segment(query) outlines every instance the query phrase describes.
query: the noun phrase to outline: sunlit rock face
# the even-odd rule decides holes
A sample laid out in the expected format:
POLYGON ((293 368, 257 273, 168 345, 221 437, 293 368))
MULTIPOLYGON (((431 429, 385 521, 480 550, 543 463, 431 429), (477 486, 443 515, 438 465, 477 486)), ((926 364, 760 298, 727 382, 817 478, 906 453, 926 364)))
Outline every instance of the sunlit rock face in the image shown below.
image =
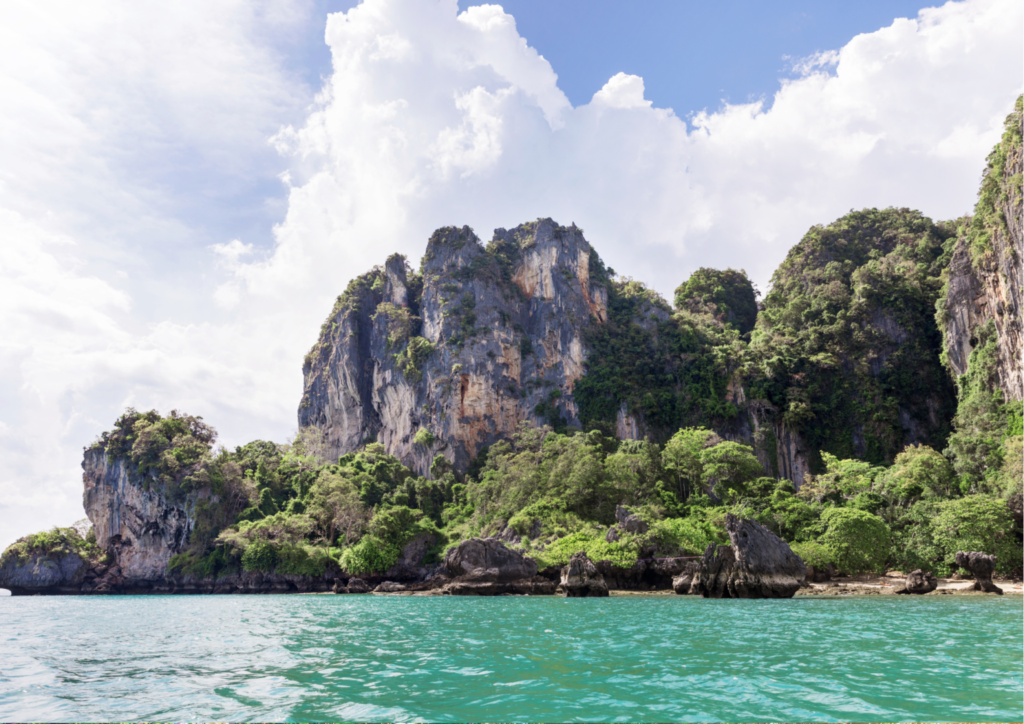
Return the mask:
POLYGON ((954 378, 966 374, 971 352, 979 343, 983 328, 991 322, 994 326, 997 353, 996 366, 998 385, 1006 400, 1021 400, 1024 396, 1024 364, 1021 353, 1024 348, 1024 324, 1021 307, 1024 302, 1024 289, 1022 263, 1024 256, 1024 230, 1022 224, 1021 174, 1024 169, 1024 154, 1019 139, 1024 130, 1023 116, 1019 110, 1007 120, 1007 129, 1014 123, 1019 127, 1016 139, 1005 137, 1002 142, 1004 162, 1001 168, 990 167, 982 184, 995 183, 1001 192, 988 198, 983 193, 974 213, 998 220, 990 225, 987 244, 979 244, 977 231, 972 228, 958 238, 950 264, 945 298, 940 301, 939 318, 943 325, 946 361, 954 378))
POLYGON ((105 449, 88 449, 83 457, 84 509, 94 528, 97 544, 111 553, 120 567, 121 575, 128 580, 156 580, 165 576, 170 557, 184 550, 194 523, 195 493, 178 500, 170 499, 160 482, 151 478, 147 479, 135 472, 130 461, 123 457, 108 459, 105 449))
POLYGON ((428 474, 430 463, 438 453, 463 470, 483 447, 510 436, 521 422, 541 424, 562 419, 569 427, 579 427, 578 411, 572 396, 574 383, 584 374, 586 328, 607 320, 608 288, 591 279, 591 248, 580 229, 544 219, 509 230, 497 229, 486 249, 469 227, 439 229, 431 238, 419 272, 411 270, 402 256, 392 256, 385 266, 355 280, 337 302, 304 366, 304 393, 298 413, 300 427, 317 427, 324 433, 331 453, 339 456, 373 439, 420 474, 428 474))

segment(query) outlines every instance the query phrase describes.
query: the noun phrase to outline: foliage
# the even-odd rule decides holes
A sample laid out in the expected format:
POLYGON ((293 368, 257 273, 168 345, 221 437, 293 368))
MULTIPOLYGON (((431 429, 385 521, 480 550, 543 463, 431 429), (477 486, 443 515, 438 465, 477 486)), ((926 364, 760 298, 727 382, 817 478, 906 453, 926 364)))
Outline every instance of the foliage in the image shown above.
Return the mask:
POLYGON ((433 434, 429 429, 421 427, 419 428, 414 437, 414 443, 423 447, 429 448, 434 442, 435 438, 433 434))
POLYGON ((883 573, 889 552, 890 542, 890 529, 881 518, 861 510, 845 507, 834 507, 825 510, 820 517, 825 530, 820 539, 821 544, 827 549, 838 570, 850 574, 865 572, 883 573))
POLYGON ((24 562, 32 555, 41 555, 49 558, 75 553, 85 560, 97 560, 103 557, 103 551, 97 546, 94 532, 90 529, 84 538, 74 527, 55 527, 50 530, 22 537, 4 551, 0 560, 6 560, 13 556, 24 562))
POLYGON ((677 309, 706 313, 733 327, 742 335, 748 334, 754 327, 758 313, 757 300, 757 292, 744 271, 729 269, 723 271, 707 268, 700 268, 675 290, 675 305, 677 309))
POLYGON ((933 536, 946 565, 952 566, 957 551, 977 551, 997 555, 997 572, 1021 575, 1022 556, 1020 543, 1013 534, 1013 522, 1011 513, 1002 499, 991 495, 977 494, 944 502, 939 505, 933 524, 933 536))
POLYGON ((413 382, 419 382, 422 377, 423 364, 426 360, 435 350, 435 346, 428 340, 420 336, 416 336, 411 338, 403 350, 395 355, 395 363, 403 372, 407 379, 413 382))
MULTIPOLYGON (((813 226, 773 275, 772 288, 765 298, 751 341, 752 369, 757 369, 747 395, 768 402, 790 429, 797 432, 813 451, 824 451, 841 458, 860 458, 876 465, 891 461, 905 444, 904 419, 909 415, 927 435, 923 442, 939 449, 944 445, 955 394, 939 362, 941 340, 933 312, 952 247, 952 232, 913 210, 888 208, 853 212, 827 226, 813 226)), ((812 472, 821 472, 825 462, 812 458, 812 472)))
POLYGON ((790 543, 791 550, 802 559, 807 566, 815 568, 817 570, 827 570, 830 565, 834 565, 834 557, 832 551, 821 543, 814 541, 790 543))
POLYGON ((109 462, 119 457, 128 459, 147 486, 153 481, 159 482, 171 499, 195 489, 203 482, 203 466, 209 459, 216 432, 213 428, 203 422, 201 417, 186 415, 174 410, 165 418, 154 410, 141 413, 129 407, 115 423, 113 430, 104 432, 90 448, 105 450, 109 462))
POLYGON ((710 315, 682 310, 673 315, 667 303, 651 290, 632 280, 619 280, 609 284, 608 322, 587 328, 584 339, 591 352, 586 361, 586 375, 576 383, 573 393, 584 429, 612 430, 621 409, 640 418, 656 442, 665 440, 683 425, 713 426, 734 418, 738 409, 727 398, 729 378, 736 361, 743 357, 743 345, 736 330, 710 315))

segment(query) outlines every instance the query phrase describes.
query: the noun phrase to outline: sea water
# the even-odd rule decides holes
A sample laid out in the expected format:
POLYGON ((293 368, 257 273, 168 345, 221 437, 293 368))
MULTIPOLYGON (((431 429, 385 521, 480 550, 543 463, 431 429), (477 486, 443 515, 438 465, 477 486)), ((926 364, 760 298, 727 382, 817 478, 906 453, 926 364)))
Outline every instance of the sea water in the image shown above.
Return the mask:
POLYGON ((1020 721, 1022 716, 1022 601, 1017 596, 809 598, 786 600, 708 600, 692 597, 616 597, 603 599, 293 595, 269 596, 8 597, 0 599, 0 721, 301 721, 1020 721))

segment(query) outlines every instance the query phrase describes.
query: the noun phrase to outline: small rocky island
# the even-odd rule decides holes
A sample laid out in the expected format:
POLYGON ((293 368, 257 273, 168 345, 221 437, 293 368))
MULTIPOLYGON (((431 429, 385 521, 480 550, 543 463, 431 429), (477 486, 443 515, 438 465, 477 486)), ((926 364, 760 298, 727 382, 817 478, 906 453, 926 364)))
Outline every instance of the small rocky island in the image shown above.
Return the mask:
MULTIPOLYGON (((992 577, 1019 578, 1024 560, 1024 374, 1022 370, 1022 102, 1019 98, 987 163, 973 216, 938 222, 906 208, 864 209, 812 229, 789 250, 762 299, 742 269, 698 269, 682 277, 672 301, 607 267, 578 226, 542 219, 495 231, 486 243, 469 227, 436 229, 418 265, 397 254, 356 279, 339 295, 304 361, 297 437, 284 443, 257 440, 230 450, 217 449, 215 429, 198 416, 129 409, 83 453, 83 501, 88 523, 25 536, 0 556, 0 586, 15 594, 286 593, 599 596, 658 591, 718 598, 771 598, 848 591, 855 576, 889 574, 905 594, 941 595, 953 576, 971 577, 976 594, 1002 592, 992 577)), ((880 578, 872 586, 884 592, 897 587, 880 578)))

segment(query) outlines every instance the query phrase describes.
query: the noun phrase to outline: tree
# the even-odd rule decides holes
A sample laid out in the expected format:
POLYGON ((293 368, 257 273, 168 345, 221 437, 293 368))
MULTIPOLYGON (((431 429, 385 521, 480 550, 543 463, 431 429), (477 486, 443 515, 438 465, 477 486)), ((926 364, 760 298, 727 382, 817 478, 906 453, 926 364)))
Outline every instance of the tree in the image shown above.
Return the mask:
POLYGON ((325 470, 320 473, 312 490, 308 510, 310 516, 316 521, 322 537, 327 548, 334 543, 336 534, 340 533, 346 545, 351 544, 358 536, 366 525, 368 514, 360 499, 359 492, 354 483, 335 472, 325 470))
POLYGON ((721 270, 706 268, 700 268, 692 274, 690 278, 675 290, 675 305, 677 309, 686 309, 696 312, 706 312, 732 326, 741 334, 746 334, 754 328, 757 316, 757 292, 744 271, 731 269, 721 270))
POLYGON ((878 491, 892 503, 898 503, 907 506, 926 495, 948 498, 958 493, 953 468, 945 457, 926 445, 908 445, 896 458, 893 465, 878 477, 878 491))
POLYGON ((819 541, 829 550, 835 563, 840 570, 849 574, 864 572, 875 572, 880 574, 884 572, 890 546, 890 529, 880 517, 858 509, 833 507, 825 510, 820 518, 826 530, 819 541))
POLYGON ((667 477, 671 479, 680 502, 684 502, 694 492, 700 490, 704 477, 703 450, 721 441, 717 434, 705 428, 681 428, 665 445, 662 454, 662 464, 667 477))
POLYGON ((977 494, 962 498, 946 501, 940 504, 938 513, 932 522, 932 533, 946 565, 953 566, 956 551, 979 551, 997 556, 997 571, 1006 574, 1019 573, 1021 568, 1021 548, 1013 533, 1013 520, 1012 515, 1004 500, 993 495, 977 494))
POLYGON ((731 441, 723 441, 714 446, 701 451, 700 455, 703 468, 702 482, 706 490, 726 502, 735 502, 746 492, 746 484, 763 474, 763 468, 750 447, 731 441))

